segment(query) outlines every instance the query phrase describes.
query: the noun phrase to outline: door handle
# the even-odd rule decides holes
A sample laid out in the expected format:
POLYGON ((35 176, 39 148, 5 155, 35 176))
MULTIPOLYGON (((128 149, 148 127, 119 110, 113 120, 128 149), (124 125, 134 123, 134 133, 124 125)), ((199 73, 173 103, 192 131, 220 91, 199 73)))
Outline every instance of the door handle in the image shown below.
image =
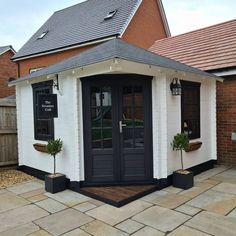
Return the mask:
POLYGON ((121 133, 123 132, 123 127, 126 127, 127 125, 122 123, 122 121, 119 121, 120 134, 121 133))

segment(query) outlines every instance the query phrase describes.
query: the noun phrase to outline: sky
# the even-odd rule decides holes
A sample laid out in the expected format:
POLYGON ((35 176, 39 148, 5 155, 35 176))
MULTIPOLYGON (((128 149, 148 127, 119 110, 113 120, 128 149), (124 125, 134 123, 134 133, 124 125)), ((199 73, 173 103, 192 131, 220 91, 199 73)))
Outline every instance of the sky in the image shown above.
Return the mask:
MULTIPOLYGON (((78 3, 84 0, 0 0, 0 46, 11 45, 18 51, 37 30, 53 13, 53 12, 78 3)), ((236 0, 162 0, 165 10, 170 29, 172 35, 176 35, 215 24, 236 18, 236 0)))

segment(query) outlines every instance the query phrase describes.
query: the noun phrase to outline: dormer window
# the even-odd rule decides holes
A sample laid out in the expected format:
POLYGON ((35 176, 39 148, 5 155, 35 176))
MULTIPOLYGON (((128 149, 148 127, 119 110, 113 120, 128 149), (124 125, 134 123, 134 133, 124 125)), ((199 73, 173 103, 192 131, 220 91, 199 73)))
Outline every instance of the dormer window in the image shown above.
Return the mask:
POLYGON ((115 14, 116 14, 118 10, 112 10, 114 11, 110 11, 104 18, 104 20, 107 20, 113 18, 115 14))
POLYGON ((45 37, 45 36, 48 32, 49 31, 45 31, 37 38, 40 39, 41 39, 45 37))

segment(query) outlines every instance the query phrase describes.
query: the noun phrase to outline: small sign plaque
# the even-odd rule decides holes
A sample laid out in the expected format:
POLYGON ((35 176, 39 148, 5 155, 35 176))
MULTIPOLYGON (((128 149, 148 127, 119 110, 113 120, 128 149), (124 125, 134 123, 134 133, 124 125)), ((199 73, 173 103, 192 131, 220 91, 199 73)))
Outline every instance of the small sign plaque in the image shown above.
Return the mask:
POLYGON ((39 94, 38 97, 38 115, 40 119, 48 119, 58 117, 57 99, 57 94, 39 94))

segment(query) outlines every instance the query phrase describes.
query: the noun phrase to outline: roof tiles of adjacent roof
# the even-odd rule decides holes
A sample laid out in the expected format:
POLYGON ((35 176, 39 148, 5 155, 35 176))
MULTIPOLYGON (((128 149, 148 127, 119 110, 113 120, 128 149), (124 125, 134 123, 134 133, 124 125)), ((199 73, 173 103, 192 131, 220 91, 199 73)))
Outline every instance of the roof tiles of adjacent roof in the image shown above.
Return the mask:
POLYGON ((176 36, 156 41, 150 49, 150 51, 157 53, 160 55, 176 60, 196 68, 206 71, 216 70, 228 68, 236 67, 236 19, 229 21, 208 27, 176 36))
POLYGON ((85 43, 100 39, 103 39, 112 36, 117 36, 121 34, 137 9, 141 2, 141 0, 89 0, 78 4, 55 12, 45 23, 25 44, 15 55, 13 59, 21 58, 23 57, 51 51, 85 43), (111 19, 107 20, 103 20, 111 11, 117 11, 111 19), (45 32, 47 34, 40 38, 45 32))
POLYGON ((13 50, 11 51, 15 53, 15 51, 12 47, 11 45, 6 45, 8 46, 0 46, 0 55, 1 55, 9 50, 13 50))

